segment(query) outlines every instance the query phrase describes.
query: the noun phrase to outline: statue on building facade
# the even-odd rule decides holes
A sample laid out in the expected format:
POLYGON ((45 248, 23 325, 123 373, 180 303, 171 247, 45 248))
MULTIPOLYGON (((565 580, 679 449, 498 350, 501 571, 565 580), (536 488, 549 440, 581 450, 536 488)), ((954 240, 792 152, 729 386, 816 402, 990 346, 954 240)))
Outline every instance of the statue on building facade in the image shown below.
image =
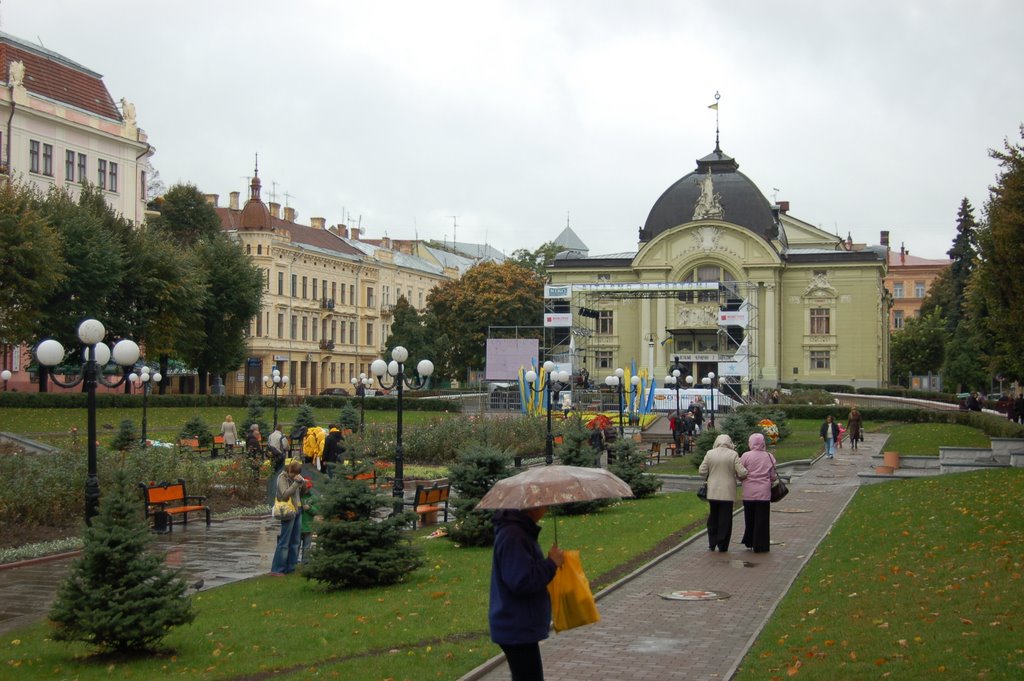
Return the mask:
POLYGON ((9 63, 8 82, 9 86, 14 87, 19 87, 23 86, 25 71, 24 63, 20 61, 13 61, 9 63))
POLYGON ((715 194, 711 169, 709 168, 707 174, 697 180, 697 184, 701 187, 701 194, 697 201, 693 215, 693 220, 697 220, 715 218, 722 218, 724 215, 724 211, 720 201, 720 194, 715 194))

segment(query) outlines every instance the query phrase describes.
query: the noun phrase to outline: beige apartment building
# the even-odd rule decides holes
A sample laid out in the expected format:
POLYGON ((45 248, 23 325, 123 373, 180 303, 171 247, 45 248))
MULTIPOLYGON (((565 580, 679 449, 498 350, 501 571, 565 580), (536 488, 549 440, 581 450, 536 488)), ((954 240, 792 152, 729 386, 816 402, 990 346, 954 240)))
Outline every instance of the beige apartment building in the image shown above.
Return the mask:
POLYGON ((228 207, 221 207, 217 195, 208 195, 208 200, 215 206, 224 230, 233 235, 264 274, 263 307, 250 326, 247 364, 229 375, 225 386, 226 394, 258 394, 272 391, 262 380, 276 367, 291 383, 283 394, 312 395, 337 387, 352 392, 351 379, 369 371, 369 364, 386 353, 395 304, 401 296, 417 309, 423 309, 430 290, 443 281, 458 278, 459 270, 413 255, 409 241, 397 245, 386 239, 365 241, 357 228, 343 225, 327 226, 325 217, 311 217, 309 226, 297 223, 295 209, 262 202, 259 176, 252 178, 248 200, 240 208, 238 192, 230 193, 228 207))
POLYGON ((892 305, 890 313, 890 327, 894 332, 902 329, 906 320, 920 315, 921 305, 936 278, 951 265, 951 261, 947 259, 928 259, 910 255, 902 244, 899 251, 892 250, 889 254, 889 271, 884 283, 892 296, 892 305))
MULTIPOLYGON (((117 212, 139 224, 145 219, 146 199, 145 190, 150 157, 156 152, 140 127, 134 105, 123 98, 116 104, 103 81, 102 75, 54 51, 0 31, 0 75, 4 82, 0 94, 0 182, 12 179, 31 184, 44 193, 52 187, 62 187, 75 196, 84 181, 100 187, 108 204, 117 212)), ((5 387, 11 390, 34 390, 27 369, 29 361, 26 347, 19 345, 0 345, 0 367, 12 371, 12 378, 5 387)))

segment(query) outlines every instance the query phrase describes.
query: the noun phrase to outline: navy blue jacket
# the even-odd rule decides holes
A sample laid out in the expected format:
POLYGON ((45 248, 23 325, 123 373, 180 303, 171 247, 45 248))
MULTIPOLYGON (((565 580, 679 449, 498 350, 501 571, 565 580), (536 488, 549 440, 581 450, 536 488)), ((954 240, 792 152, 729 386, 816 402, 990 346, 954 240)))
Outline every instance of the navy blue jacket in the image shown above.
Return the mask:
POLYGON ((495 536, 490 591, 489 621, 492 641, 500 645, 519 645, 538 642, 548 637, 551 618, 551 606, 547 585, 553 578, 557 569, 553 561, 545 557, 537 538, 541 529, 525 512, 514 510, 498 510, 494 515, 495 536))

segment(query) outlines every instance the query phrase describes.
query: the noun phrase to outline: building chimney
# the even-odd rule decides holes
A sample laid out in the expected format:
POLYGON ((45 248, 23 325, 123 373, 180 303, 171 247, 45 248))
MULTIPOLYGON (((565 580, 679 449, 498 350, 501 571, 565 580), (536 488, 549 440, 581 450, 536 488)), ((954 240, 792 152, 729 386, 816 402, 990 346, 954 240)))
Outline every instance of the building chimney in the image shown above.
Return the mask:
POLYGON ((382 248, 388 249, 392 249, 392 242, 390 238, 386 236, 381 239, 381 244, 382 248))
POLYGON ((344 238, 349 238, 349 231, 347 226, 343 224, 338 224, 336 227, 340 236, 344 238))
POLYGON ((272 217, 280 219, 280 209, 281 207, 279 203, 275 202, 269 202, 269 209, 272 217))
POLYGON ((890 244, 890 232, 887 230, 882 230, 880 233, 880 245, 884 246, 884 247, 888 248, 890 244))
POLYGON ((240 193, 236 191, 234 192, 230 192, 229 197, 229 206, 231 210, 239 210, 239 199, 240 193))
POLYGON ((322 230, 326 228, 326 219, 323 217, 310 217, 311 228, 322 230))
POLYGON ((910 253, 904 246, 903 242, 901 242, 900 253, 900 264, 905 266, 906 262, 906 256, 910 253))
POLYGON ((790 201, 779 201, 778 204, 780 213, 784 215, 789 213, 790 208, 790 201))
POLYGON ((207 202, 215 207, 218 207, 219 195, 215 194, 205 194, 205 198, 207 202))
POLYGON ((296 216, 296 212, 294 208, 289 206, 284 206, 284 219, 290 222, 294 222, 296 216))
POLYGON ((360 228, 356 226, 351 227, 351 238, 358 241, 360 237, 360 228))

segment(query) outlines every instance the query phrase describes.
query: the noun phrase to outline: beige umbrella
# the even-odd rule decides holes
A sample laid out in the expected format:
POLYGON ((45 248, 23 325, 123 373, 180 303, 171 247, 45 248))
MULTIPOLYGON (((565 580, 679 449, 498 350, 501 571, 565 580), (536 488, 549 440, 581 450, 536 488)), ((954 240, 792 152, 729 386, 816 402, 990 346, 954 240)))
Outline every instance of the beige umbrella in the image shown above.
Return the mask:
POLYGON ((527 509, 566 503, 608 498, 633 497, 632 491, 628 484, 607 470, 593 468, 559 465, 550 465, 533 468, 496 482, 475 508, 484 509, 527 509))
MULTIPOLYGON (((633 493, 628 484, 607 470, 593 468, 559 465, 549 465, 532 468, 496 482, 475 508, 480 509, 517 509, 522 510, 567 503, 609 498, 632 497, 633 493)), ((557 545, 557 519, 554 524, 555 540, 557 545)))

